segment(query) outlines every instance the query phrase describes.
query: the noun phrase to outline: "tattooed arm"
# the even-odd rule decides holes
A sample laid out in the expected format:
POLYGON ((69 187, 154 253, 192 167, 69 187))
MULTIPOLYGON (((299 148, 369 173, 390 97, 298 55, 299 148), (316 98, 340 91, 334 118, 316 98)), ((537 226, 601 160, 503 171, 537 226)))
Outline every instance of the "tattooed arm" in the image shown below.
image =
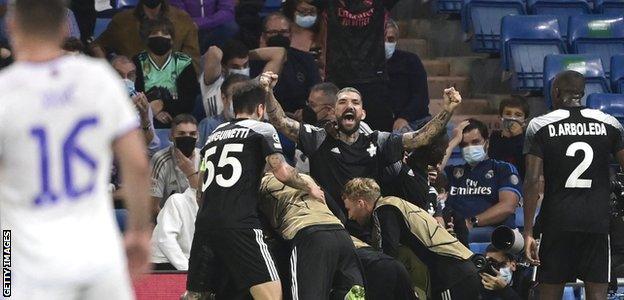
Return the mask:
POLYGON ((266 105, 267 103, 267 113, 270 123, 281 133, 291 140, 296 142, 299 136, 300 124, 299 122, 291 118, 287 117, 283 109, 273 94, 273 88, 277 82, 278 76, 271 72, 265 72, 260 77, 260 84, 265 87, 268 95, 266 105))
POLYGON ((323 192, 314 182, 305 180, 295 169, 286 162, 284 156, 280 153, 275 153, 267 156, 266 160, 271 171, 279 181, 293 188, 304 191, 323 202, 325 201, 324 194, 323 192))
POLYGON ((448 122, 452 116, 453 112, 461 102, 461 95, 452 87, 444 90, 444 107, 442 111, 431 120, 422 128, 420 130, 403 134, 403 145, 406 150, 412 150, 414 149, 430 143, 432 139, 445 129, 448 122))

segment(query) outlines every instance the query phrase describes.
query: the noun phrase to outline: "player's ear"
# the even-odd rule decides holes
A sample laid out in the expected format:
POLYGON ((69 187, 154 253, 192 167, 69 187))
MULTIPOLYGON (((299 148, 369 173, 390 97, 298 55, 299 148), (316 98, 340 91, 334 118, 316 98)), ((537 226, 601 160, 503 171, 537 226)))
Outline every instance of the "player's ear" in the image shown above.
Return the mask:
POLYGON ((362 111, 362 116, 361 120, 364 120, 366 117, 366 112, 363 108, 362 111))

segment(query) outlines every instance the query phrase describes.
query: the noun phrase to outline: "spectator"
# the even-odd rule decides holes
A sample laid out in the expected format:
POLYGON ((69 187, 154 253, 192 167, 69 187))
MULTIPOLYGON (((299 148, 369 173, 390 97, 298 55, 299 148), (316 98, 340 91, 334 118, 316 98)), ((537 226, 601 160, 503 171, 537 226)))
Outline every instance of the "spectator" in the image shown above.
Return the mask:
POLYGON ((274 89, 275 95, 286 112, 293 113, 296 119, 301 121, 302 117, 302 110, 306 105, 306 100, 312 87, 321 81, 319 71, 313 56, 309 53, 298 50, 290 47, 291 26, 289 20, 281 13, 277 12, 269 15, 265 18, 263 25, 263 32, 261 36, 260 43, 261 47, 282 47, 287 49, 287 59, 283 67, 280 80, 274 89))
POLYGON ((291 26, 291 47, 306 52, 317 52, 320 50, 319 31, 319 27, 318 9, 314 6, 302 0, 285 0, 283 10, 285 15, 293 22, 291 26))
POLYGON ((141 23, 141 37, 147 46, 147 50, 138 54, 134 59, 137 72, 136 89, 146 94, 155 115, 155 127, 160 128, 168 128, 172 119, 179 114, 192 112, 198 95, 200 91, 196 73, 192 65, 191 58, 184 53, 172 51, 172 40, 176 38, 173 24, 167 19, 161 18, 154 20, 146 20, 141 23))
POLYGON ((153 112, 144 93, 136 92, 135 86, 136 76, 136 65, 125 56, 116 56, 111 60, 111 64, 123 80, 139 114, 141 125, 147 146, 149 157, 155 154, 159 147, 160 143, 160 139, 155 133, 155 128, 153 122, 153 112))
POLYGON ((92 46, 92 50, 97 57, 105 57, 107 52, 111 52, 129 57, 133 57, 143 51, 147 45, 140 35, 140 28, 145 19, 154 20, 165 17, 173 22, 175 31, 172 35, 172 50, 175 52, 181 52, 191 57, 196 70, 199 70, 199 52, 197 28, 193 21, 187 13, 177 8, 169 6, 165 0, 139 0, 138 4, 135 8, 122 11, 115 15, 105 31, 99 36, 92 46))
POLYGON ((487 157, 488 139, 488 130, 486 124, 474 119, 469 119, 460 124, 454 131, 454 136, 450 142, 442 167, 443 168, 453 148, 460 145, 463 158, 467 163, 463 165, 449 166, 444 169, 449 182, 448 197, 445 203, 446 209, 450 209, 460 217, 465 223, 470 233, 468 242, 480 242, 489 241, 491 233, 496 226, 503 224, 515 229, 515 210, 522 196, 519 176, 516 168, 511 164, 495 160, 487 157))
POLYGON ((324 83, 320 83, 312 87, 308 99, 308 105, 305 109, 304 107, 303 118, 304 123, 313 124, 322 129, 327 122, 332 122, 336 120, 334 107, 337 100, 337 94, 339 90, 337 86, 330 82, 326 82, 324 83))
POLYGON ((196 189, 188 188, 182 193, 173 194, 169 197, 160 211, 157 218, 157 222, 152 235, 152 255, 151 262, 155 264, 155 270, 188 270, 188 260, 190 256, 190 251, 195 228, 194 224, 196 215, 199 208, 196 196, 196 189))
POLYGON ((170 0, 170 5, 181 9, 187 12, 193 19, 198 28, 200 51, 203 54, 212 45, 220 46, 226 41, 234 36, 238 31, 238 26, 235 20, 234 12, 235 0, 170 0))
POLYGON ((520 179, 524 179, 524 172, 525 166, 522 151, 524 143, 524 129, 526 126, 526 120, 529 115, 529 107, 527 102, 519 98, 511 98, 501 101, 499 108, 499 113, 501 120, 502 130, 491 131, 490 140, 490 145, 488 153, 491 158, 510 163, 518 168, 520 179))
POLYGON ((528 299, 531 286, 532 269, 518 264, 514 255, 496 249, 490 244, 486 250, 486 258, 497 272, 497 276, 493 276, 484 272, 480 274, 485 291, 482 294, 482 299, 487 300, 515 300, 528 299))
POLYGON ((470 259, 473 253, 439 225, 433 217, 418 207, 402 199, 395 197, 382 197, 379 186, 373 179, 365 178, 356 178, 351 180, 345 185, 342 197, 348 212, 349 219, 357 221, 360 225, 370 227, 371 233, 371 245, 389 256, 396 258, 399 254, 399 244, 409 248, 428 267, 431 279, 433 299, 478 299, 480 288, 479 277, 475 266, 470 259))
POLYGON ((237 85, 237 84, 245 82, 249 80, 249 77, 241 74, 231 74, 226 77, 221 86, 221 96, 222 104, 224 108, 221 114, 212 116, 204 119, 199 123, 199 132, 198 147, 203 148, 210 134, 220 125, 234 119, 232 96, 237 85))
POLYGON ((168 197, 173 194, 185 191, 189 186, 195 188, 196 182, 189 181, 189 177, 197 174, 200 157, 199 150, 195 147, 198 135, 196 119, 190 115, 186 114, 180 114, 174 118, 170 137, 174 144, 159 151, 151 158, 152 180, 151 195, 154 202, 154 216, 156 216, 168 197))
POLYGON ((258 44, 262 29, 262 20, 260 13, 264 5, 264 1, 260 0, 238 0, 235 10, 235 16, 236 22, 239 26, 239 31, 235 38, 242 42, 250 49, 255 49, 259 47, 259 42, 258 44))
POLYGON ((387 70, 389 78, 388 85, 388 91, 386 103, 392 106, 394 117, 393 130, 398 131, 403 130, 410 131, 419 128, 418 124, 423 122, 423 119, 430 117, 428 105, 429 105, 427 74, 425 69, 420 59, 416 54, 396 49, 397 42, 399 37, 399 30, 398 25, 391 19, 386 23, 385 42, 385 56, 387 60, 387 70))
POLYGON ((286 50, 278 47, 272 47, 250 50, 241 42, 237 40, 228 40, 221 49, 215 46, 209 48, 204 57, 204 68, 199 80, 201 89, 203 112, 199 114, 201 116, 210 117, 221 114, 223 110, 220 88, 226 76, 235 73, 250 76, 249 60, 259 60, 267 62, 263 70, 277 73, 281 72, 283 64, 286 60, 286 50))

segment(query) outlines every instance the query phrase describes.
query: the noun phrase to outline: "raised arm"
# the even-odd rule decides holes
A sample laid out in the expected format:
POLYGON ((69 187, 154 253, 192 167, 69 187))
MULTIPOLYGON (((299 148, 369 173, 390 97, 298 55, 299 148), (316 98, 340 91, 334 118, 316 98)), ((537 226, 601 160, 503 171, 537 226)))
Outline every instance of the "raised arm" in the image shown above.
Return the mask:
POLYGON ((223 51, 216 46, 210 46, 204 57, 203 79, 205 84, 208 85, 212 84, 214 81, 218 79, 222 72, 222 68, 221 63, 223 55, 223 51))
POLYGON ((430 143, 432 139, 444 130, 454 111, 459 105, 462 99, 458 91, 457 91, 452 87, 444 90, 444 109, 434 117, 422 128, 420 130, 403 134, 403 145, 406 150, 411 150, 430 143))
POLYGON ((280 132, 292 141, 297 142, 299 135, 300 123, 293 119, 288 117, 275 97, 273 92, 273 88, 277 82, 279 76, 271 72, 265 72, 260 77, 260 83, 264 86, 267 93, 267 113, 270 123, 280 132))
POLYGON ((325 201, 324 193, 314 182, 305 180, 297 171, 297 170, 288 164, 285 160, 284 156, 280 153, 275 153, 265 157, 270 170, 280 182, 293 188, 305 191, 312 196, 323 201, 325 201))
POLYGON ((539 156, 532 154, 527 154, 525 158, 526 162, 526 171, 524 183, 524 219, 525 253, 530 263, 535 265, 539 264, 539 259, 537 251, 537 244, 533 237, 534 219, 535 213, 538 203, 540 191, 540 178, 543 173, 543 160, 539 156))
POLYGON ((283 66, 286 61, 286 49, 281 47, 263 47, 265 48, 260 48, 249 51, 249 60, 259 60, 267 62, 264 68, 263 72, 271 72, 276 74, 280 74, 283 66))
POLYGON ((439 167, 440 170, 444 170, 444 169, 448 163, 448 161, 452 155, 453 149, 455 149, 455 147, 459 146, 463 138, 463 129, 470 124, 469 121, 465 120, 460 123, 453 131, 453 136, 449 142, 449 143, 446 150, 445 155, 439 167))

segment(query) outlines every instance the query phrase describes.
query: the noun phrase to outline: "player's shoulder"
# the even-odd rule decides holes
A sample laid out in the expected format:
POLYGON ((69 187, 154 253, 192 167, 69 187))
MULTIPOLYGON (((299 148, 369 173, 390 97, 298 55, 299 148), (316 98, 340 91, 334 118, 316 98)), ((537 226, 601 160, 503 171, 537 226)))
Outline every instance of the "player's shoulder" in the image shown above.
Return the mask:
POLYGON ((263 135, 271 135, 269 136, 277 135, 277 132, 274 126, 269 123, 259 121, 250 119, 247 119, 236 122, 235 124, 242 127, 247 128, 256 133, 263 135))
POLYGON ((533 118, 529 123, 527 127, 527 134, 533 134, 550 124, 558 122, 570 117, 570 112, 562 109, 558 109, 549 113, 533 118))
POLYGON ((603 112, 599 110, 586 108, 580 111, 581 115, 586 118, 589 119, 595 120, 599 122, 604 123, 618 129, 622 130, 622 126, 620 122, 614 117, 613 116, 603 112))

